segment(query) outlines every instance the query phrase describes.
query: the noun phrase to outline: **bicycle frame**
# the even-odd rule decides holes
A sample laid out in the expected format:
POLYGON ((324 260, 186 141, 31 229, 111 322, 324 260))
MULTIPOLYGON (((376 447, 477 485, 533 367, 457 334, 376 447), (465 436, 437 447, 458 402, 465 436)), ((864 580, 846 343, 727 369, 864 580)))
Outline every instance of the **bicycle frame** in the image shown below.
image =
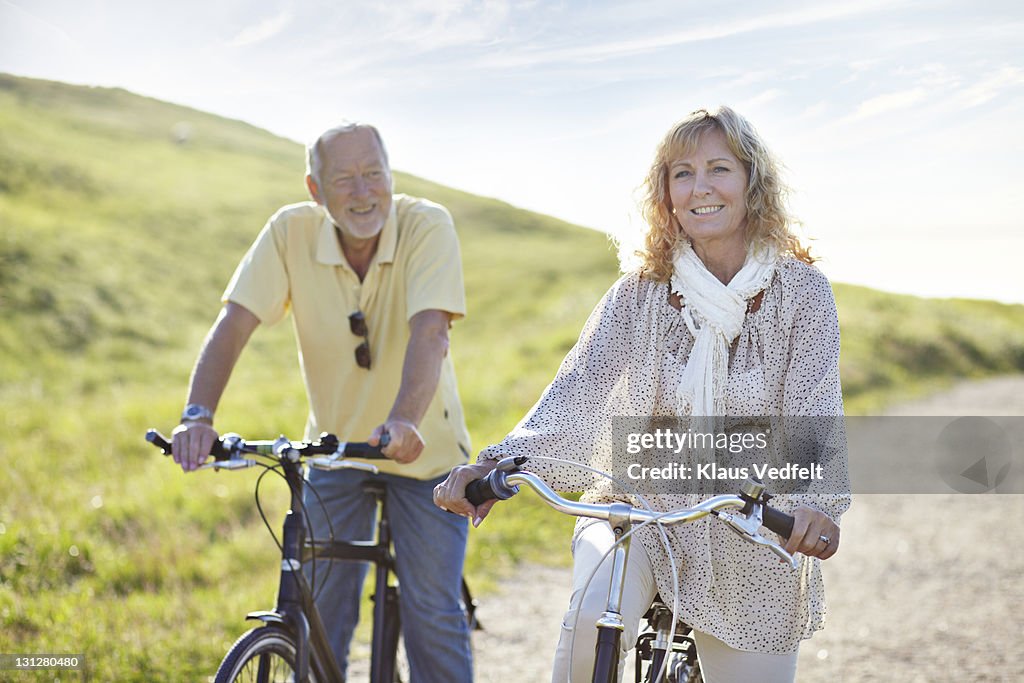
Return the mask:
MULTIPOLYGON (((618 676, 621 640, 625 628, 621 615, 621 601, 625 583, 625 574, 630 548, 632 524, 629 520, 628 513, 631 507, 622 503, 613 505, 609 521, 616 541, 612 561, 612 569, 606 610, 596 622, 597 638, 592 683, 614 683, 618 676)), ((669 641, 672 612, 661 603, 660 608, 665 614, 655 614, 655 620, 660 622, 652 638, 651 679, 657 683, 667 680, 667 672, 658 675, 662 670, 662 665, 672 651, 673 643, 669 641)), ((636 661, 636 680, 640 681, 641 659, 639 652, 636 661)), ((657 609, 659 604, 657 600, 652 607, 657 609)))
POLYGON ((314 559, 323 560, 367 561, 375 564, 375 585, 373 595, 371 662, 370 681, 394 681, 395 669, 394 653, 390 651, 400 628, 399 617, 396 608, 399 597, 399 588, 390 583, 390 576, 394 569, 394 557, 391 551, 391 529, 385 513, 386 501, 386 487, 379 482, 370 481, 363 483, 363 491, 374 496, 377 506, 377 541, 342 541, 305 543, 303 547, 303 563, 314 559))
POLYGON ((621 599, 624 588, 625 572, 631 538, 628 534, 632 527, 629 517, 630 506, 622 503, 613 505, 608 521, 614 534, 616 542, 613 553, 611 578, 607 603, 605 611, 596 623, 598 633, 595 657, 593 683, 613 683, 617 676, 621 639, 624 629, 624 624, 621 617, 621 599))
MULTIPOLYGON (((596 622, 597 638, 592 683, 613 683, 617 680, 624 623, 621 616, 621 601, 625 583, 625 574, 630 548, 632 523, 628 517, 632 507, 623 503, 612 504, 608 522, 612 529, 615 539, 612 561, 612 568, 606 610, 596 622)), ((671 645, 668 641, 669 627, 658 629, 658 638, 654 644, 654 656, 651 664, 653 681, 665 681, 665 675, 657 677, 663 661, 671 650, 671 645)), ((639 672, 639 657, 636 665, 639 672)), ((669 620, 672 612, 668 611, 669 620)), ((723 500, 722 508, 726 507, 723 500)))
POLYGON ((302 570, 303 563, 314 558, 372 562, 376 565, 373 616, 373 634, 371 658, 371 681, 393 681, 395 673, 393 653, 388 653, 385 641, 389 634, 398 634, 397 611, 389 608, 397 602, 399 589, 388 582, 394 567, 394 560, 390 547, 391 539, 390 528, 383 510, 385 495, 383 485, 370 482, 366 488, 379 502, 376 541, 362 541, 306 543, 306 526, 302 511, 304 481, 301 465, 284 461, 282 469, 291 493, 291 500, 283 528, 282 559, 277 602, 275 610, 250 612, 246 618, 271 623, 279 623, 291 630, 296 637, 296 672, 298 681, 308 680, 312 655, 324 671, 318 672, 332 682, 345 680, 328 641, 323 621, 314 601, 311 586, 302 570))

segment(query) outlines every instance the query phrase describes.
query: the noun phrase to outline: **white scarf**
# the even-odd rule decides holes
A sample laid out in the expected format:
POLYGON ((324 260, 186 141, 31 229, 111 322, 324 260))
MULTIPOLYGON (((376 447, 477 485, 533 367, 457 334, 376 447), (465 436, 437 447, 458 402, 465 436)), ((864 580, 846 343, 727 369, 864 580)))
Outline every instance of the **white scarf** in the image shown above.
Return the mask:
POLYGON ((759 258, 749 251, 743 266, 727 285, 722 284, 705 266, 695 253, 690 243, 686 240, 677 251, 671 284, 672 291, 685 299, 681 313, 695 340, 677 389, 677 397, 682 415, 725 416, 725 399, 728 371, 729 347, 740 333, 747 308, 747 302, 768 286, 776 267, 776 252, 772 250, 759 258), (699 330, 693 315, 694 311, 700 324, 699 330))

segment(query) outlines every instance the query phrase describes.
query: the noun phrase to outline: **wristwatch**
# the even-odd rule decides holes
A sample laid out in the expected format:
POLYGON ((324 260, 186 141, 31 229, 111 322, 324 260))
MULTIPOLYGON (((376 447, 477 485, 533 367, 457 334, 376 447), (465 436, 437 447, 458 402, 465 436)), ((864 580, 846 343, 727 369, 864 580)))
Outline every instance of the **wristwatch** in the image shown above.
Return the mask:
POLYGON ((197 421, 208 420, 212 425, 213 417, 213 412, 207 407, 200 404, 191 403, 186 405, 182 413, 181 418, 181 422, 190 421, 197 421))

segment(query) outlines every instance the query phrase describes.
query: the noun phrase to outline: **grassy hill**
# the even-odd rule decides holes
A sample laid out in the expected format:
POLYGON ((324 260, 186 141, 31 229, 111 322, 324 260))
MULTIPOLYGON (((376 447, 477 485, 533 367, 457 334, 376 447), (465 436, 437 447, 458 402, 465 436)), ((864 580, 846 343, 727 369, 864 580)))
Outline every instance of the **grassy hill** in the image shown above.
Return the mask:
MULTIPOLYGON (((0 75, 0 453, 0 602, 0 652, 84 652, 95 680, 199 679, 207 674, 242 626, 241 614, 271 604, 276 573, 272 547, 252 505, 252 475, 182 475, 140 441, 147 426, 171 428, 180 410, 196 349, 219 308, 218 297, 235 265, 268 216, 282 204, 305 199, 302 147, 252 126, 117 90, 79 87, 0 75)), ((454 329, 453 349, 470 428, 477 447, 497 439, 520 418, 551 377, 594 303, 616 276, 615 258, 604 237, 595 232, 396 172, 396 189, 442 202, 453 212, 462 244, 470 315, 454 329)), ((1024 370, 1024 307, 972 301, 931 301, 836 285, 844 333, 843 372, 847 398, 853 411, 866 411, 897 394, 918 392, 952 378, 1024 370)), ((255 436, 299 435, 307 411, 289 325, 259 331, 244 355, 217 417, 220 427, 255 436)), ((495 515, 472 539, 470 571, 478 584, 513 560, 563 551, 569 523, 548 513, 541 515, 525 496, 515 514, 495 515)), ((280 513, 281 491, 272 486, 266 497, 275 530, 280 513)))

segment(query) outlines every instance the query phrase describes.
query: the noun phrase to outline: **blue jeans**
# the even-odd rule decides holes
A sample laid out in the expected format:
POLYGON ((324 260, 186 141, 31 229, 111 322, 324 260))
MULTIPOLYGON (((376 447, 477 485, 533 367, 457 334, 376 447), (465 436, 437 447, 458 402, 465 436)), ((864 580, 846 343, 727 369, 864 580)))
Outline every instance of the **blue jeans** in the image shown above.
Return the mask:
MULTIPOLYGON (((400 586, 401 629, 410 666, 411 683, 471 683, 473 678, 468 626, 464 615, 461 596, 461 580, 468 530, 468 520, 438 509, 432 502, 433 487, 445 478, 424 481, 388 474, 373 474, 356 471, 323 472, 311 470, 307 482, 314 487, 327 508, 336 541, 372 540, 374 534, 375 508, 373 497, 361 491, 361 482, 371 479, 384 483, 387 489, 386 513, 391 529, 395 558, 395 570, 400 586)), ((350 641, 359 616, 360 596, 369 563, 342 561, 330 566, 317 562, 317 607, 323 618, 328 637, 342 671, 346 671, 350 641)), ((315 495, 307 489, 305 497, 314 539, 329 539, 328 523, 315 495)), ((304 568, 309 578, 311 567, 304 568)))

